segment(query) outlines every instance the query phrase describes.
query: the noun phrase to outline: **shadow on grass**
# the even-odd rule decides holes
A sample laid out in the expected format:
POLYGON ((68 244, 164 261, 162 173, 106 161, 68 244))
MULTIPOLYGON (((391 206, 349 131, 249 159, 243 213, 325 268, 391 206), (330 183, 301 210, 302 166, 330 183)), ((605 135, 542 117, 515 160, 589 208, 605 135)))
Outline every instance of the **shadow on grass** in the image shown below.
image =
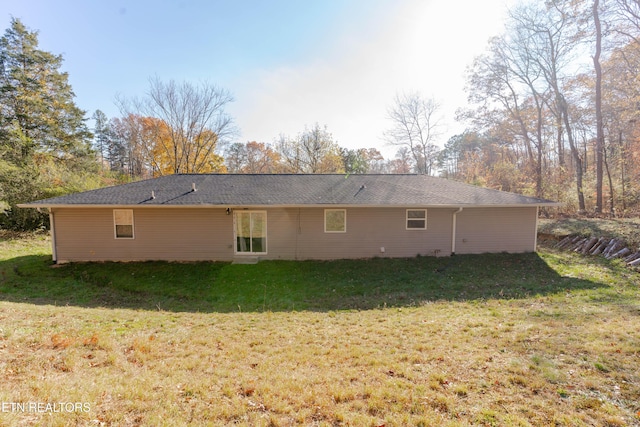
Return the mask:
MULTIPOLYGON (((493 299, 515 299, 574 290, 603 288, 609 285, 574 277, 563 277, 538 254, 503 254, 461 255, 444 258, 379 259, 327 261, 264 261, 254 265, 235 265, 209 262, 193 263, 146 262, 138 263, 78 263, 52 267, 50 256, 31 255, 0 261, 0 300, 38 304, 196 312, 283 311, 323 311, 353 309, 362 310, 386 307, 403 307, 419 305, 431 301, 467 301, 493 299)), ((548 253, 548 257, 559 257, 553 262, 564 263, 563 254, 548 253)))

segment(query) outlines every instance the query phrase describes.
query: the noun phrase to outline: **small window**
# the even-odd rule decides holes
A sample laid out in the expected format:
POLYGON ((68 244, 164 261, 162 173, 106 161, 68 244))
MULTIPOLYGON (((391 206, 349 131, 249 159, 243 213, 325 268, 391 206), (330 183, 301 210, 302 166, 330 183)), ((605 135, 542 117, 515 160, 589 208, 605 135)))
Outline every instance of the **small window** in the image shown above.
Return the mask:
POLYGON ((116 238, 130 239, 134 238, 133 214, 133 210, 129 209, 117 209, 113 211, 114 213, 115 237, 116 238))
POLYGON ((408 209, 406 212, 406 230, 425 230, 427 227, 427 221, 426 210, 424 209, 417 210, 413 209, 408 209))
POLYGON ((325 233, 346 233, 346 209, 325 209, 324 214, 325 229, 325 233))

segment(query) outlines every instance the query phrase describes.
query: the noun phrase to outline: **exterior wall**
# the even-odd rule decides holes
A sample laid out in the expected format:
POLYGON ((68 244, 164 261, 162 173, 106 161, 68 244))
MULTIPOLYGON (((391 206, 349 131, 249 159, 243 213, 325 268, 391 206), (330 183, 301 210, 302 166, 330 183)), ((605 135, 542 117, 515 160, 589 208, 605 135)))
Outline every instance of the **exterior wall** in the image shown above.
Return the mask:
POLYGON ((188 261, 209 260, 233 260, 233 222, 232 215, 226 215, 225 209, 190 209, 186 208, 134 209, 134 239, 114 239, 113 209, 99 208, 58 208, 53 211, 55 226, 55 237, 58 261, 129 261, 152 260, 188 261))
MULTIPOLYGON (((233 214, 227 216, 225 208, 134 208, 134 239, 114 239, 113 208, 57 208, 53 211, 57 260, 61 262, 74 261, 130 261, 153 260, 188 261, 229 261, 243 256, 234 253, 233 214)), ((427 210, 427 230, 406 230, 406 208, 347 208, 346 233, 324 233, 324 208, 257 208, 267 211, 267 254, 254 255, 262 259, 333 259, 381 257, 446 256, 451 255, 451 240, 454 208, 432 208, 427 210)), ((457 230, 456 253, 507 252, 525 252, 535 250, 536 207, 483 209, 467 208, 457 215, 457 230)))
POLYGON ((461 254, 495 252, 508 252, 515 253, 536 251, 537 207, 521 207, 519 208, 466 208, 457 215, 456 253, 461 254))
MULTIPOLYGON (((288 252, 288 256, 296 254, 295 259, 331 259, 385 257, 412 257, 418 255, 450 255, 451 244, 452 209, 428 209, 427 214, 427 230, 406 230, 406 208, 346 208, 346 233, 324 233, 324 208, 319 208, 291 209, 290 217, 295 219, 299 212, 299 222, 293 226, 297 233, 295 252, 288 252), (380 250, 384 246, 384 253, 380 250)), ((273 240, 274 233, 272 232, 274 224, 270 221, 270 236, 273 240)), ((285 248, 281 247, 283 253, 285 248)))

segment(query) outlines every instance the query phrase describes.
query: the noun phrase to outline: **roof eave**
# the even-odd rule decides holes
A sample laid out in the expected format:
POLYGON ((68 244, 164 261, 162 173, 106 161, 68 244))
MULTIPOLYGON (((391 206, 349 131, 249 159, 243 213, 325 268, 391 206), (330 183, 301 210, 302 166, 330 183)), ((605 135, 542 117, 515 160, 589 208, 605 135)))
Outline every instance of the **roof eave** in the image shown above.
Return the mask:
POLYGON ((403 204, 345 204, 337 203, 295 204, 236 204, 232 203, 228 204, 160 204, 18 204, 17 206, 21 208, 47 209, 60 208, 126 208, 130 209, 135 208, 304 208, 323 208, 332 207, 355 208, 409 208, 413 207, 426 208, 450 208, 454 209, 463 208, 492 208, 501 207, 505 208, 528 207, 559 207, 564 204, 556 202, 538 202, 536 203, 483 204, 417 204, 413 203, 403 204))

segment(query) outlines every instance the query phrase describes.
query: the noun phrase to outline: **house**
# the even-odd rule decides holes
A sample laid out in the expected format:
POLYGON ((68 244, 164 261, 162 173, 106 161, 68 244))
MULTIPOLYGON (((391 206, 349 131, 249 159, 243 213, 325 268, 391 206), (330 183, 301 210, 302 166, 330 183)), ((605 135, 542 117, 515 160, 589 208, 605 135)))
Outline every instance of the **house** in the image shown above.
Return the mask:
POLYGON ((488 189, 425 175, 355 175, 333 174, 312 175, 290 174, 177 174, 22 204, 25 208, 46 208, 50 212, 53 258, 55 262, 168 260, 175 261, 229 261, 245 259, 284 259, 288 260, 431 256, 492 252, 531 252, 536 250, 538 208, 559 205, 548 200, 488 189))

